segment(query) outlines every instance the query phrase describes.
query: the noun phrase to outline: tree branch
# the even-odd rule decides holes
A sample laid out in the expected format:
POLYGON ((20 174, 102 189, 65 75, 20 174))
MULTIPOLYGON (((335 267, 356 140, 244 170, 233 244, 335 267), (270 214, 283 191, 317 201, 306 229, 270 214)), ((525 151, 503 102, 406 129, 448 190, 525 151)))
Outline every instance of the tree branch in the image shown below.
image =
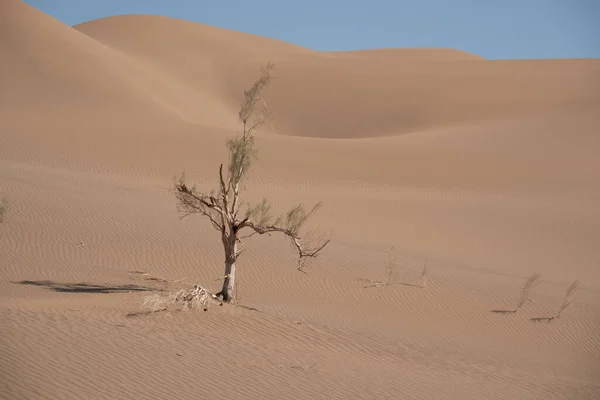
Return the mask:
POLYGON ((180 217, 180 220, 182 220, 190 215, 198 213, 207 217, 208 218, 215 229, 221 231, 222 227, 220 223, 211 215, 207 212, 195 211, 191 211, 189 212, 185 212, 185 214, 180 217))
POLYGON ((196 192, 195 189, 189 189, 183 181, 175 185, 176 191, 177 191, 176 196, 182 207, 192 212, 204 212, 206 208, 210 209, 222 214, 225 214, 225 210, 218 204, 218 201, 215 197, 196 192))
POLYGON ((279 232, 290 238, 298 253, 298 270, 304 273, 303 269, 304 265, 303 262, 305 258, 316 258, 319 252, 327 246, 330 240, 328 239, 320 243, 314 244, 310 246, 303 242, 296 229, 274 225, 259 225, 249 221, 245 221, 240 228, 247 227, 255 231, 245 237, 249 237, 255 234, 269 234, 273 232, 279 232))
POLYGON ((229 189, 230 185, 226 185, 223 175, 223 164, 221 164, 219 168, 219 174, 221 193, 221 198, 223 206, 225 210, 225 214, 223 216, 222 220, 224 225, 225 218, 229 224, 234 224, 234 218, 232 214, 232 210, 230 210, 229 205, 229 189))
POLYGON ((247 235, 242 236, 238 236, 238 240, 241 241, 242 239, 246 239, 251 237, 258 233, 257 231, 253 231, 253 232, 247 235))
POLYGON ((219 200, 213 196, 206 195, 202 193, 198 193, 194 188, 189 188, 185 183, 182 178, 179 182, 175 184, 176 193, 176 197, 178 201, 178 211, 186 213, 180 218, 182 219, 191 214, 198 213, 207 217, 215 229, 223 232, 225 228, 226 210, 222 204, 219 204, 219 200))
MULTIPOLYGON (((230 181, 230 187, 232 187, 233 191, 233 200, 231 210, 232 215, 234 220, 237 218, 238 212, 239 191, 239 183, 232 184, 230 181)), ((240 173, 241 175, 241 170, 240 173)))

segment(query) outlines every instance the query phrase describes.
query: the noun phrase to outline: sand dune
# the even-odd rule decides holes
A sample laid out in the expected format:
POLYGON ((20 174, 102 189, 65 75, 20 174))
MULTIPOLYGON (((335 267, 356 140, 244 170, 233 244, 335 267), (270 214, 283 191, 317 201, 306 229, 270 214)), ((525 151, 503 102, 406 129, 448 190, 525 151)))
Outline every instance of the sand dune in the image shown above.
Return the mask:
POLYGON ((105 115, 118 116, 129 112, 160 113, 172 113, 180 117, 185 117, 185 113, 177 112, 180 94, 175 92, 176 87, 170 79, 150 69, 130 56, 120 53, 42 13, 15 0, 3 2, 0 24, 3 62, 2 84, 4 101, 3 112, 25 114, 52 114, 56 111, 73 114, 100 109, 105 115), (70 96, 60 94, 67 92, 70 96))
POLYGON ((258 65, 268 59, 278 64, 278 82, 269 96, 273 111, 278 116, 277 133, 298 136, 337 138, 370 137, 408 133, 430 128, 464 124, 469 122, 527 116, 564 108, 574 103, 598 102, 600 97, 600 62, 596 60, 547 60, 485 61, 462 52, 438 49, 360 51, 344 53, 318 53, 277 41, 166 18, 134 15, 115 17, 89 22, 75 28, 108 45, 154 63, 182 82, 209 90, 219 90, 219 97, 229 101, 234 110, 246 82, 251 79, 258 65))
POLYGON ((490 60, 452 49, 383 49, 347 52, 319 52, 271 39, 165 17, 134 15, 106 18, 70 27, 18 0, 0 1, 0 195, 9 201, 5 220, 0 225, 0 399, 179 399, 183 398, 298 399, 594 399, 600 397, 600 257, 596 249, 600 232, 600 136, 600 60, 490 60), (236 133, 237 104, 262 63, 276 62, 275 80, 266 97, 276 119, 274 130, 258 134, 259 159, 246 190, 249 202, 269 196, 279 212, 299 202, 325 201, 314 227, 334 234, 330 247, 301 275, 287 242, 279 237, 249 239, 239 265, 241 306, 223 306, 205 313, 192 312, 133 316, 146 295, 195 283, 218 288, 223 256, 216 233, 200 218, 179 219, 170 189, 172 175, 184 170, 201 188, 212 189, 218 163, 225 160, 224 139, 236 133), (521 311, 503 316, 489 311, 514 307, 522 283, 536 270, 544 276, 521 311), (561 318, 550 323, 532 323, 529 318, 554 315, 566 289, 574 279, 581 280, 576 299, 561 318), (366 282, 385 279, 385 262, 392 245, 397 258, 393 286, 365 288, 366 282), (429 267, 426 289, 410 285, 420 283, 424 263, 429 267))

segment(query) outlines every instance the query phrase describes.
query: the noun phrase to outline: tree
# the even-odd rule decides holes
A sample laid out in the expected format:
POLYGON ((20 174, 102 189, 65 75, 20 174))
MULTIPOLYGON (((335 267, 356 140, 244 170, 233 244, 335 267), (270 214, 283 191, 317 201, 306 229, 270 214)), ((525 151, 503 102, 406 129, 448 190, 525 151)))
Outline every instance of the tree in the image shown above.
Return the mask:
POLYGON ((236 264, 241 253, 239 246, 243 239, 257 234, 281 233, 290 239, 298 254, 298 270, 302 271, 306 258, 315 258, 330 240, 306 241, 300 235, 300 230, 310 216, 320 208, 321 203, 317 204, 307 212, 302 204, 291 209, 284 217, 274 218, 271 212, 271 206, 267 199, 253 206, 248 204, 242 213, 240 185, 247 175, 252 163, 256 159, 255 134, 259 129, 269 126, 270 118, 265 101, 262 97, 263 92, 272 80, 271 74, 274 64, 270 63, 261 68, 261 73, 250 89, 244 92, 244 100, 238 114, 239 121, 242 125, 242 134, 227 141, 229 159, 226 177, 221 163, 218 171, 219 181, 219 189, 208 194, 204 193, 186 183, 185 174, 174 184, 178 210, 183 213, 182 218, 192 214, 199 214, 207 218, 215 229, 219 231, 225 255, 225 271, 222 290, 215 295, 222 298, 224 302, 231 302, 236 297, 236 264))

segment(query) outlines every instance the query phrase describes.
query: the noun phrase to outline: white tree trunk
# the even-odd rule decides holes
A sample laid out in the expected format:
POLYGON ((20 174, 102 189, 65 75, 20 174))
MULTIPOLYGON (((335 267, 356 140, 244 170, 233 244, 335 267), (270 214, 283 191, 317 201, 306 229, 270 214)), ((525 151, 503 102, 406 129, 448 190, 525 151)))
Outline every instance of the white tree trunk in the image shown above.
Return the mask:
POLYGON ((235 298, 237 294, 236 291, 236 276, 237 244, 237 240, 234 236, 225 248, 225 254, 226 258, 225 263, 225 276, 221 293, 224 302, 232 302, 235 298))

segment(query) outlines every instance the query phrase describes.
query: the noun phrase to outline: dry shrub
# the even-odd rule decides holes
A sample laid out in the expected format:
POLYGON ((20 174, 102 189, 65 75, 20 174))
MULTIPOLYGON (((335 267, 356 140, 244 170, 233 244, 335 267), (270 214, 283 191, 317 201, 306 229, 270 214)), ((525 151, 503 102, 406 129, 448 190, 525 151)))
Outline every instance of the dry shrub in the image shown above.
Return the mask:
POLYGON ((529 298, 531 291, 537 284, 541 278, 541 274, 537 273, 533 273, 529 278, 524 285, 520 294, 519 299, 517 303, 516 310, 520 309, 525 303, 529 298))
POLYGON ((538 273, 533 273, 528 279, 525 283, 522 288, 515 308, 510 310, 491 310, 495 313, 508 314, 513 314, 515 313, 524 306, 530 295, 533 288, 539 283, 541 276, 542 275, 538 273))
POLYGON ((165 296, 158 294, 151 295, 145 298, 142 307, 150 312, 159 312, 168 310, 173 306, 179 306, 179 309, 183 311, 189 309, 197 309, 201 308, 205 311, 207 311, 211 302, 216 302, 216 297, 210 290, 206 289, 199 285, 195 285, 193 288, 187 289, 183 289, 165 296))
POLYGON ((394 285, 402 285, 416 287, 425 289, 427 286, 428 269, 427 260, 424 261, 424 265, 421 274, 421 283, 399 282, 395 282, 393 281, 396 276, 396 270, 397 264, 396 259, 393 255, 394 247, 392 247, 389 252, 388 258, 385 265, 386 273, 386 281, 375 281, 368 279, 358 279, 368 283, 364 288, 378 287, 382 287, 394 285))
POLYGON ((569 287, 566 292, 562 303, 556 315, 549 317, 541 317, 531 318, 531 321, 538 322, 545 321, 549 323, 550 322, 561 317, 563 311, 572 303, 575 292, 579 284, 579 280, 575 280, 569 287))

